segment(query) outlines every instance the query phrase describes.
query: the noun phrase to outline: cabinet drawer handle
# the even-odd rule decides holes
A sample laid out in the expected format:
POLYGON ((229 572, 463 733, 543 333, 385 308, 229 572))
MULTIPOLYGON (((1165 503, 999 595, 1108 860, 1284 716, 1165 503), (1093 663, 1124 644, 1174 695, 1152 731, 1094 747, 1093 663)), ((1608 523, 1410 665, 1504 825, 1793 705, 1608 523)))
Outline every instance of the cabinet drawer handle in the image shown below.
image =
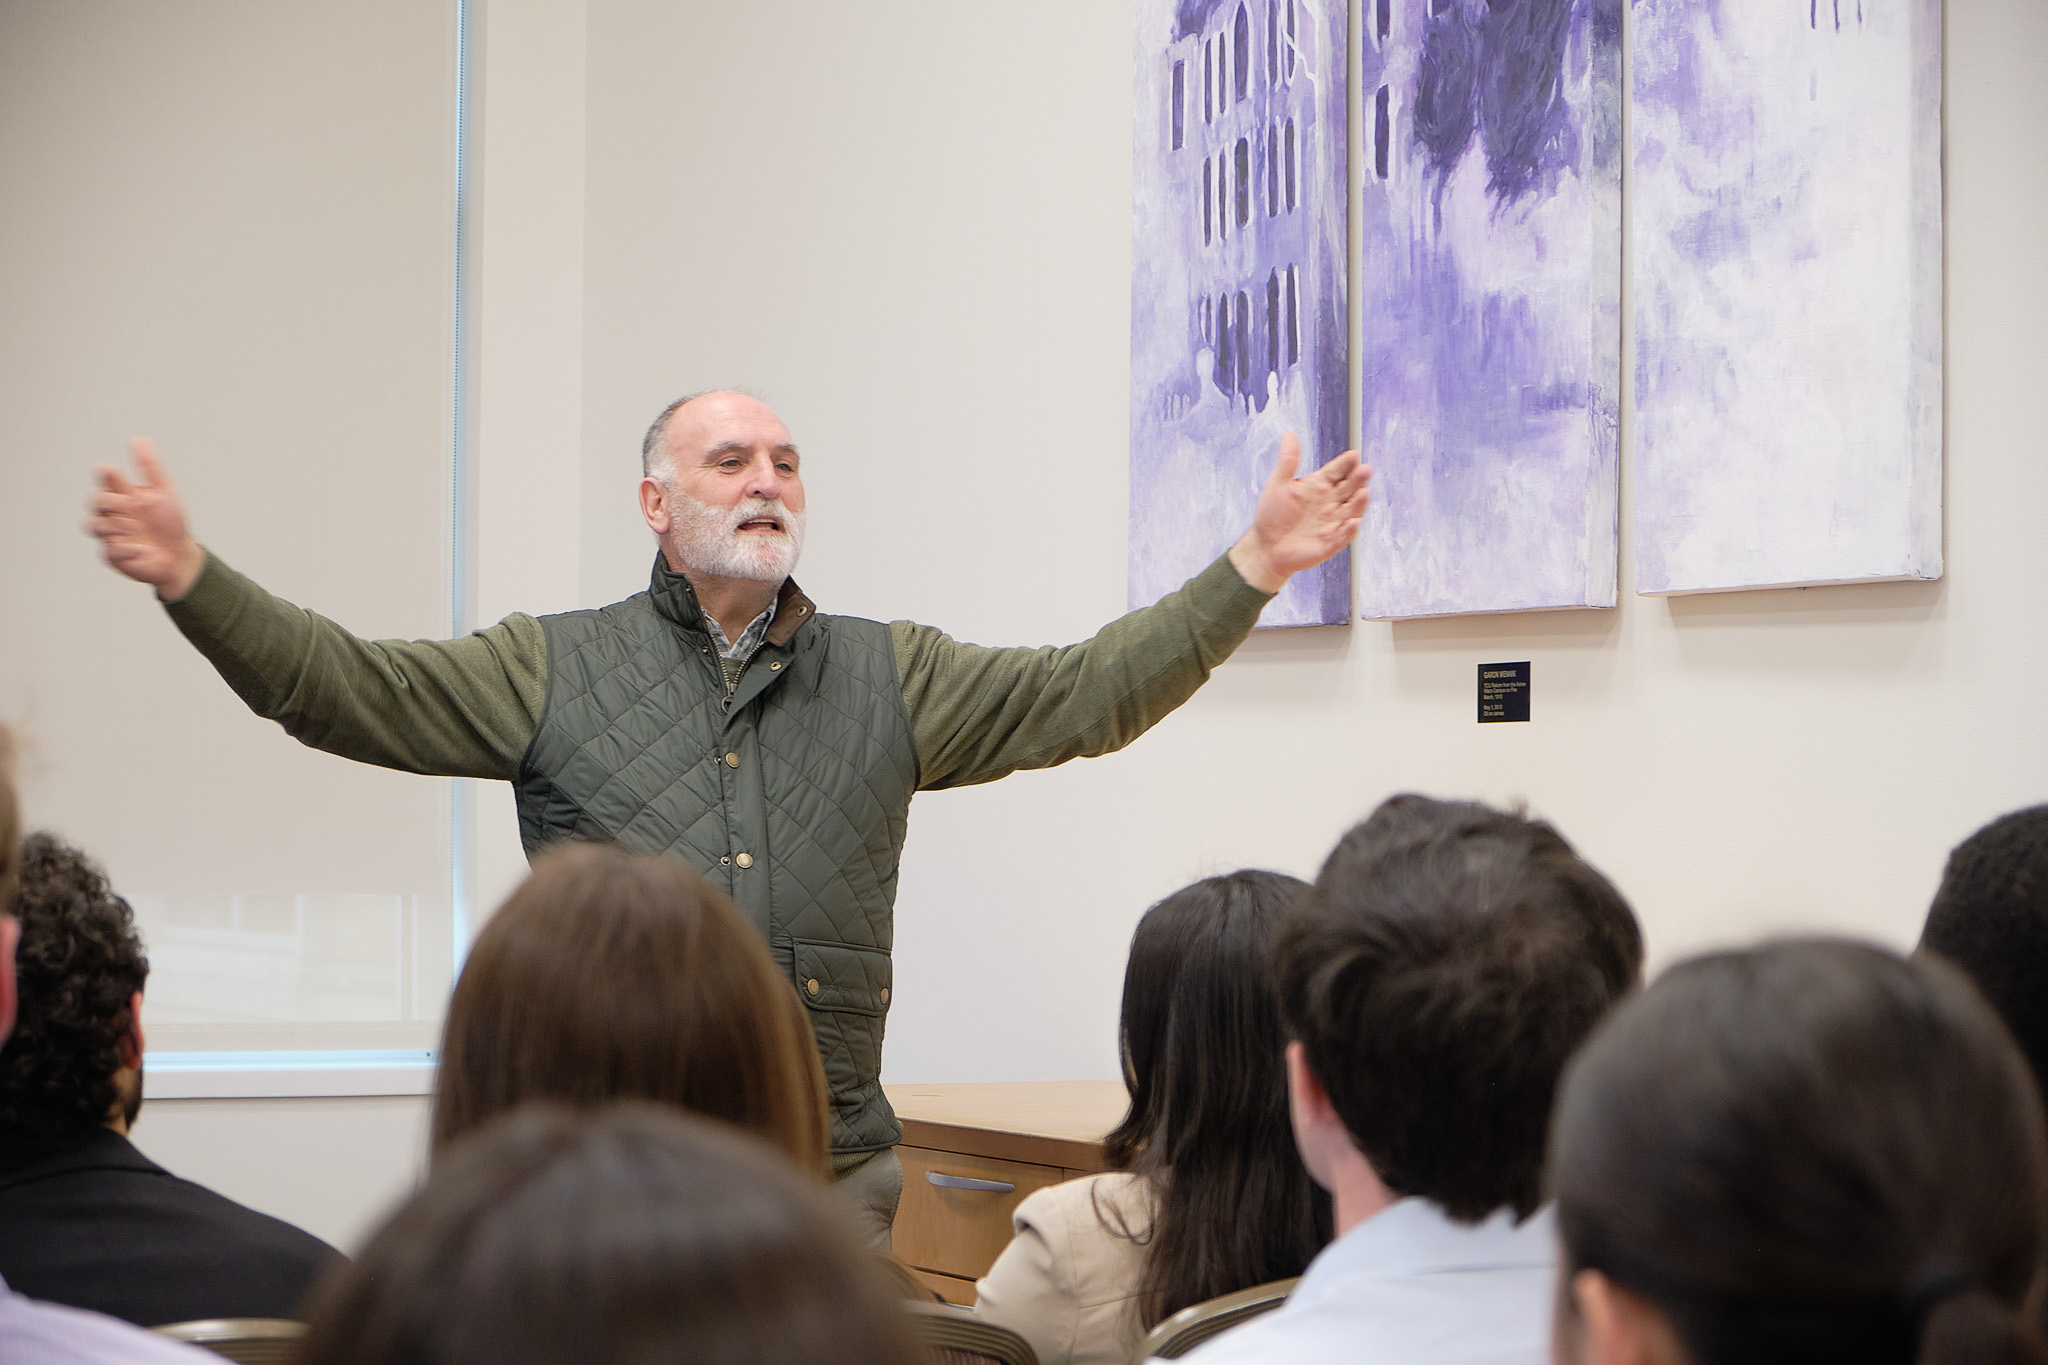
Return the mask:
POLYGON ((927 1171, 924 1178, 932 1185, 944 1188, 999 1193, 1013 1192, 1016 1188, 1013 1183, 942 1174, 938 1172, 927 1171))

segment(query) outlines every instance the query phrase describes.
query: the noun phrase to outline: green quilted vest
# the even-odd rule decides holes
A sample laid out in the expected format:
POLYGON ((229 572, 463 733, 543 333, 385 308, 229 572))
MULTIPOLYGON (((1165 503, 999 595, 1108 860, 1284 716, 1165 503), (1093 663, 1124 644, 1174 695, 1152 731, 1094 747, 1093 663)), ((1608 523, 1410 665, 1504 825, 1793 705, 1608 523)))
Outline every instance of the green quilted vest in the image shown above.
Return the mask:
POLYGON ((745 665, 731 694, 691 585, 657 559, 649 591, 603 608, 542 617, 549 663, 545 708, 515 784, 522 839, 529 856, 549 841, 606 837, 640 853, 674 853, 726 891, 758 927, 810 1013, 832 1102, 831 1142, 836 1156, 894 1145, 902 1131, 879 1085, 880 1063, 891 976, 893 901, 918 762, 887 625, 862 619, 819 615, 792 583, 785 584, 769 637, 745 665))

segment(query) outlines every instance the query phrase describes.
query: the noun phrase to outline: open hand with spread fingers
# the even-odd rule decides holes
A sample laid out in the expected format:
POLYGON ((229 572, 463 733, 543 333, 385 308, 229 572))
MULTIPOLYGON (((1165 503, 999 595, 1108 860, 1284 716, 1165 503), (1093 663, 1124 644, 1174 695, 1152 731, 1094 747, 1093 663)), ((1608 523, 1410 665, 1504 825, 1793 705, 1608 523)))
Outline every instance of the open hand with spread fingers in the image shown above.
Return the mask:
POLYGON ((1347 451, 1302 478, 1295 477, 1300 461, 1300 441, 1291 433, 1284 437, 1274 468, 1261 493, 1251 527, 1229 552, 1231 561, 1248 584, 1268 593, 1275 592, 1294 574, 1325 562, 1353 542, 1369 502, 1370 465, 1361 464, 1358 451, 1347 451))
POLYGON ((205 551, 188 533, 181 496, 164 471, 149 438, 135 438, 129 445, 139 476, 134 482, 117 466, 101 466, 95 471, 100 485, 87 502, 91 514, 83 529, 101 541, 105 562, 129 578, 153 586, 163 601, 177 601, 188 592, 205 565, 205 551))

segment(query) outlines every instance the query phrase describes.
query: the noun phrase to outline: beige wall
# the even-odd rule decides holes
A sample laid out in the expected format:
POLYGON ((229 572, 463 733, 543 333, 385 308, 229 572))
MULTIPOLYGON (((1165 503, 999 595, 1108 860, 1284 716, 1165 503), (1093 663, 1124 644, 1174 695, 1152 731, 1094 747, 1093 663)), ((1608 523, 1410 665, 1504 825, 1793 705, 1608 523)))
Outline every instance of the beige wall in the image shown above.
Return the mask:
POLYGON ((79 529, 94 464, 125 462, 125 438, 151 434, 191 504, 193 530, 225 559, 279 592, 381 635, 443 634, 449 626, 449 455, 454 223, 455 6, 395 0, 284 8, 261 0, 186 0, 162 6, 85 1, 0 5, 0 479, 0 718, 21 729, 27 816, 99 855, 156 939, 154 1043, 169 1050, 295 1046, 284 1033, 324 1035, 310 1046, 429 1046, 449 976, 448 784, 336 763, 288 741, 239 703, 168 625, 150 592, 106 570, 79 529))
MULTIPOLYGON (((1081 638, 1122 609, 1130 22, 1126 6, 1079 0, 1004 7, 903 0, 878 5, 487 1, 479 262, 479 616, 609 600, 641 586, 651 549, 630 508, 637 434, 662 401, 705 383, 744 382, 765 391, 806 445, 813 537, 801 578, 826 610, 925 620, 987 644, 1081 638)), ((1910 942, 1947 847, 1994 813, 2040 799, 2048 730, 2030 696, 2048 664, 2039 509, 2048 503, 2048 442, 2036 412, 2047 356, 2048 266, 2038 248, 2048 189, 2035 132, 2048 118, 2048 9, 2031 0, 1969 0, 1948 19, 1948 577, 1939 583, 1659 600, 1631 596, 1627 516, 1617 611, 1364 625, 1258 636, 1192 702, 1127 754, 917 801, 901 891, 891 1081, 1108 1077, 1124 945, 1142 907, 1190 878, 1251 863, 1309 874, 1344 826, 1396 789, 1528 800, 1612 874, 1642 912, 1657 959, 1761 932, 1822 926, 1910 942), (1474 725, 1474 665, 1524 657, 1536 664, 1533 724, 1474 725)), ((418 1099, 153 1102, 140 1131, 145 1147, 183 1170, 343 1241, 403 1182, 418 1145, 418 1099)), ((499 795, 479 799, 476 883, 498 888, 518 873, 499 795)))
POLYGON ((352 1255, 387 1213, 411 1191, 424 1159, 429 1101, 416 1095, 342 1098, 147 1100, 132 1136, 148 1157, 171 1171, 307 1230, 352 1255))
MULTIPOLYGON (((2040 420, 2048 266, 2039 246, 2048 182, 2035 131, 2048 119, 2048 8, 2033 0, 1972 0, 1950 6, 1948 88, 1948 567, 1945 581, 1661 600, 1633 596, 1631 524, 1624 512, 1620 608, 1280 632, 1256 637, 1179 713, 1125 754, 917 801, 904 867, 887 1076, 894 1081, 1114 1075, 1114 1011, 1128 931, 1145 904, 1194 877, 1251 863, 1310 875, 1336 836, 1386 794, 1405 789, 1530 802, 1611 873, 1642 914, 1656 959, 1762 932, 1825 927, 1910 942, 1948 847, 1991 815, 2043 798, 2048 720, 2029 696, 2048 663, 2039 509, 2048 501, 2048 440, 2040 420), (1475 665, 1531 659, 1535 718, 1529 725, 1475 725, 1475 665)), ((675 6, 652 0, 591 0, 582 579, 593 602, 636 588, 648 554, 627 502, 636 432, 671 393, 730 379, 760 387, 806 446, 813 543, 799 576, 824 610, 920 619, 981 643, 1057 643, 1082 637, 1123 607, 1131 20, 1127 5, 1061 0, 1024 7, 951 4, 675 6)))

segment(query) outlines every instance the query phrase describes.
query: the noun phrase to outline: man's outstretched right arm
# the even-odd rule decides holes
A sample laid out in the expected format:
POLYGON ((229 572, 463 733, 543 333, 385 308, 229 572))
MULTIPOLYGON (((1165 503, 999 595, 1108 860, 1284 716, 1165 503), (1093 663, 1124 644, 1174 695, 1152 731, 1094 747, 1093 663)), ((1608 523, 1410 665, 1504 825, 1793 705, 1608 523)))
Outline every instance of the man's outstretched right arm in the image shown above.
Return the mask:
POLYGON ((145 441, 133 447, 143 480, 132 484, 119 470, 103 468, 87 529, 101 540, 111 566, 157 589, 175 623, 255 713, 276 721, 304 744, 356 760, 413 772, 502 779, 514 778, 545 701, 545 640, 539 623, 523 614, 454 641, 364 641, 329 620, 273 596, 199 547, 186 531, 181 501, 145 441))

